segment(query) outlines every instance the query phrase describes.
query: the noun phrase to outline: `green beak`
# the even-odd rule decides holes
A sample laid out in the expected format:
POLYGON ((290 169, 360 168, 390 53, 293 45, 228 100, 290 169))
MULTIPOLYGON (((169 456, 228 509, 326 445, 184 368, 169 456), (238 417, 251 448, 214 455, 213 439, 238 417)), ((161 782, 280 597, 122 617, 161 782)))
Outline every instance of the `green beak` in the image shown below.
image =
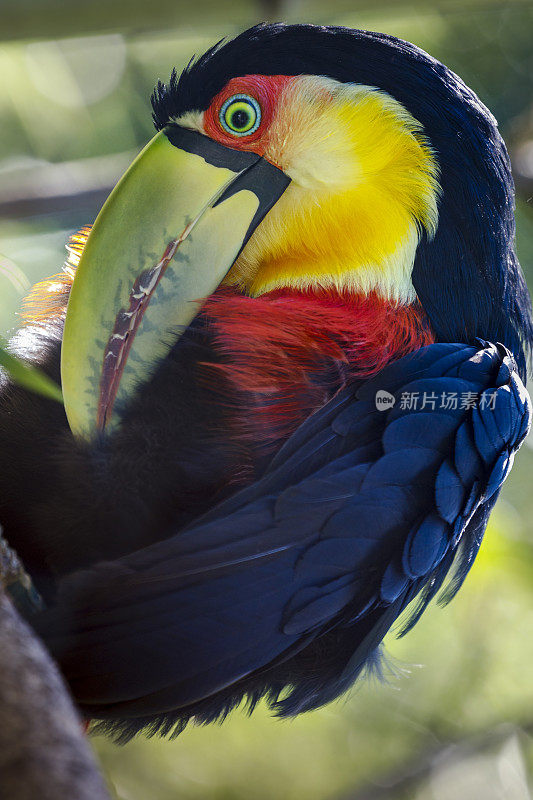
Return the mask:
POLYGON ((200 309, 200 302, 216 290, 257 225, 291 182, 285 174, 256 154, 229 149, 196 132, 170 125, 152 139, 116 186, 98 216, 86 244, 75 277, 68 304, 62 348, 62 388, 67 417, 74 434, 86 437, 117 424, 137 387, 146 381, 200 309))

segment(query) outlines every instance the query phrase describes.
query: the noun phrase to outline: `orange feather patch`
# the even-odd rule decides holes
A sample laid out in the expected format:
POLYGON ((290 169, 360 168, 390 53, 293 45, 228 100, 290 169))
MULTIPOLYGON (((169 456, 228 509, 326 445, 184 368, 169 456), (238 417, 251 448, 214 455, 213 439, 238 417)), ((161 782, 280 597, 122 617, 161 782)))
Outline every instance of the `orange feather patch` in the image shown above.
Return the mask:
POLYGON ((68 255, 63 267, 63 271, 35 284, 23 302, 20 316, 24 324, 43 325, 52 320, 62 319, 65 314, 69 295, 77 266, 92 226, 87 225, 69 237, 67 248, 68 255))

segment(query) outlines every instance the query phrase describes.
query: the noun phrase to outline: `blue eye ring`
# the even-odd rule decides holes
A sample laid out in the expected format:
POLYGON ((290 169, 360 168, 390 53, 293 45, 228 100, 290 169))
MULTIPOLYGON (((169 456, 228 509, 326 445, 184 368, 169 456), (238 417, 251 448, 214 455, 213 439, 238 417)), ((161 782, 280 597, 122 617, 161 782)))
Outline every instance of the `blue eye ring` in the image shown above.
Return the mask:
POLYGON ((257 131, 261 123, 261 107, 256 99, 246 94, 236 94, 227 99, 223 104, 219 113, 219 120, 222 127, 226 132, 233 136, 242 137, 249 136, 257 131), (241 126, 232 125, 232 116, 238 113, 249 114, 249 119, 241 126))

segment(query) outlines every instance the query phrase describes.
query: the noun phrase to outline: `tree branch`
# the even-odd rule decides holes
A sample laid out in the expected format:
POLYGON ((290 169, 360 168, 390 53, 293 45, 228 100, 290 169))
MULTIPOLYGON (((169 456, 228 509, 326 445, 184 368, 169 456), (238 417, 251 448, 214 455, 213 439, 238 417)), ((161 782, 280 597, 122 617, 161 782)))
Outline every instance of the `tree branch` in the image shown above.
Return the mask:
POLYGON ((68 798, 79 800, 109 800, 109 796, 82 728, 82 724, 57 668, 42 644, 16 611, 4 590, 0 588, 0 796, 14 800, 62 800, 68 798))

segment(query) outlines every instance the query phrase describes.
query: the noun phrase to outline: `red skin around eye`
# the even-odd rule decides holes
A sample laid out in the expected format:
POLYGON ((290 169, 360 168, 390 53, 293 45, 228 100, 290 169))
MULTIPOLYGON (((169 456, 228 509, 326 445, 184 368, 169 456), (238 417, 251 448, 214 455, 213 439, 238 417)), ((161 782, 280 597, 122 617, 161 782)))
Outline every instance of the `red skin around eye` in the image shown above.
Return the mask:
POLYGON ((280 95, 286 84, 295 78, 291 76, 275 76, 247 75, 247 76, 232 78, 215 98, 204 114, 204 128, 207 135, 215 140, 228 147, 250 151, 263 155, 267 146, 270 123, 280 95), (226 100, 236 94, 245 94, 250 95, 258 101, 261 109, 261 122, 257 130, 249 136, 234 136, 228 133, 222 126, 219 119, 220 109, 226 100))

